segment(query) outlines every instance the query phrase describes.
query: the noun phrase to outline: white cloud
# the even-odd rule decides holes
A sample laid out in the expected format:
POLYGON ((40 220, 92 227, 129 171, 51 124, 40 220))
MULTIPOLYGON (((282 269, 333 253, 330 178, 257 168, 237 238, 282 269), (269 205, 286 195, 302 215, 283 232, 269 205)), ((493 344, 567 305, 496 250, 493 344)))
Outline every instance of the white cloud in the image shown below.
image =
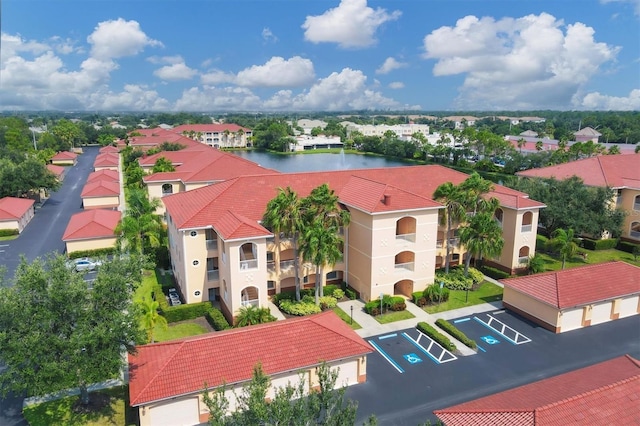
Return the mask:
POLYGON ((146 86, 136 85, 125 85, 124 91, 118 93, 114 93, 110 91, 100 91, 92 94, 89 98, 88 109, 99 110, 124 110, 147 111, 166 111, 170 109, 170 105, 168 101, 160 96, 155 90, 149 90, 146 86))
POLYGON ((627 97, 620 97, 604 95, 597 92, 593 92, 585 95, 580 105, 585 109, 594 110, 623 110, 625 111, 640 110, 640 89, 633 89, 627 97))
POLYGON ((367 0, 341 0, 338 7, 330 9, 318 16, 307 16, 303 25, 305 40, 315 43, 328 42, 336 43, 343 48, 360 48, 373 46, 376 42, 375 34, 379 27, 386 22, 397 20, 401 15, 400 10, 389 13, 384 9, 367 7, 367 0))
POLYGON ((252 87, 298 87, 310 83, 315 77, 314 66, 310 60, 296 56, 286 60, 281 57, 273 57, 263 65, 254 65, 239 72, 236 77, 235 83, 241 86, 252 87))
POLYGON ((376 70, 376 74, 387 74, 394 70, 407 67, 409 65, 406 63, 397 61, 394 57, 388 57, 380 67, 376 70))
POLYGON ((163 80, 175 81, 182 80, 188 80, 194 77, 197 73, 197 71, 188 67, 184 62, 180 62, 165 66, 158 69, 153 72, 154 75, 163 80))
POLYGON ((272 42, 274 43, 278 41, 278 39, 272 32, 268 27, 263 28, 263 29, 261 34, 264 41, 267 42, 272 42))
POLYGON ((218 88, 214 86, 204 86, 203 88, 193 87, 183 92, 181 97, 174 106, 174 110, 183 111, 214 111, 237 110, 258 110, 261 103, 261 99, 246 88, 230 87, 218 88))
POLYGON ((173 64, 184 63, 184 58, 180 55, 174 55, 172 56, 151 56, 146 59, 149 62, 153 64, 173 64))
POLYGON ((634 13, 638 16, 640 16, 640 0, 599 0, 602 1, 600 2, 605 4, 614 2, 627 3, 631 4, 634 8, 634 13))
POLYGON ((457 21, 454 27, 445 26, 434 30, 424 38, 425 58, 436 60, 432 73, 437 76, 464 74, 465 78, 457 101, 458 107, 466 109, 500 109, 565 108, 571 105, 575 94, 607 63, 615 60, 619 48, 594 41, 594 29, 581 23, 567 25, 547 13, 516 18, 503 18, 497 21, 490 17, 478 18, 474 16, 467 16, 457 21))
POLYGON ((93 33, 87 37, 87 41, 92 45, 91 56, 102 59, 110 59, 136 55, 141 52, 147 46, 162 47, 162 43, 148 37, 141 29, 137 21, 126 21, 120 17, 116 20, 112 20, 101 22, 97 25, 93 33))
POLYGON ((389 88, 394 89, 401 89, 405 87, 405 84, 402 82, 392 82, 389 84, 389 88))
POLYGON ((207 85, 214 85, 228 83, 234 83, 236 76, 232 73, 228 73, 221 70, 214 69, 206 73, 201 75, 201 83, 207 85))

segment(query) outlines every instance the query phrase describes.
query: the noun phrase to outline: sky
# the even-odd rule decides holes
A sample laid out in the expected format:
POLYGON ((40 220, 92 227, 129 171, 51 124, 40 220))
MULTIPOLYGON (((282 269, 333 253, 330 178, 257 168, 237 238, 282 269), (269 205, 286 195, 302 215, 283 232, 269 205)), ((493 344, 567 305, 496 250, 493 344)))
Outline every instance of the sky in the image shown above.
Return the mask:
POLYGON ((170 111, 213 112, 381 110, 385 111, 596 110, 640 110, 640 0, 144 0, 0 0, 0 110, 121 111, 170 111))

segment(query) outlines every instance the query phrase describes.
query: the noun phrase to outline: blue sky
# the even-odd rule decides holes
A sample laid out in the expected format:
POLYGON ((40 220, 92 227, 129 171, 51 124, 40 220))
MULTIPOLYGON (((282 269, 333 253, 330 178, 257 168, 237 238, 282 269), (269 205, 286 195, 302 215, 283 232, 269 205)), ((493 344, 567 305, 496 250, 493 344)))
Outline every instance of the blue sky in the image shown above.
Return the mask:
POLYGON ((191 111, 340 111, 368 109, 385 110, 521 110, 544 109, 573 110, 640 110, 640 0, 127 0, 4 0, 1 5, 0 110, 191 111))

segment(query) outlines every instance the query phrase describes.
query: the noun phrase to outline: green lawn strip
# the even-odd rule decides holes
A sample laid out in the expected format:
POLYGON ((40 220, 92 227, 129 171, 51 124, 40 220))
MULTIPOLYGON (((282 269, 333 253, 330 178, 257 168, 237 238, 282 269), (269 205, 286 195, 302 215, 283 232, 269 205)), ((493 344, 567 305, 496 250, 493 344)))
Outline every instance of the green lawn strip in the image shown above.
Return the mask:
POLYGON ((177 324, 168 324, 167 330, 159 326, 156 326, 154 332, 154 342, 160 342, 203 334, 208 333, 208 330, 199 324, 192 322, 185 322, 177 324))
POLYGON ((17 235, 11 235, 9 236, 0 236, 0 241, 7 241, 16 239, 19 236, 17 235))
POLYGON ((404 310, 402 311, 392 311, 373 317, 381 324, 385 324, 403 320, 415 318, 415 316, 409 311, 404 310))
POLYGON ((124 386, 120 386, 91 393, 90 396, 95 398, 97 394, 108 395, 110 398, 110 404, 95 412, 81 413, 74 413, 73 408, 74 404, 78 401, 79 396, 71 396, 26 407, 23 411, 24 417, 31 426, 61 425, 72 426, 93 426, 133 424, 134 422, 127 408, 128 388, 124 386))
POLYGON ((351 318, 352 317, 340 308, 338 307, 331 309, 347 324, 354 330, 361 329, 362 327, 355 321, 352 322, 351 318))
POLYGON ((477 290, 468 292, 468 302, 467 299, 467 291, 463 290, 450 290, 449 300, 443 303, 432 305, 428 305, 424 307, 425 311, 431 314, 479 304, 493 302, 502 300, 502 295, 503 291, 502 287, 487 281, 484 281, 477 290))
MULTIPOLYGON (((565 269, 569 269, 574 267, 607 262, 610 261, 623 261, 640 267, 640 257, 635 261, 633 254, 614 249, 600 250, 590 250, 582 248, 579 250, 587 254, 587 260, 577 255, 571 259, 567 259, 565 265, 565 269)), ((562 269, 562 261, 560 257, 553 256, 547 253, 541 253, 537 253, 543 258, 546 271, 556 271, 562 269)))

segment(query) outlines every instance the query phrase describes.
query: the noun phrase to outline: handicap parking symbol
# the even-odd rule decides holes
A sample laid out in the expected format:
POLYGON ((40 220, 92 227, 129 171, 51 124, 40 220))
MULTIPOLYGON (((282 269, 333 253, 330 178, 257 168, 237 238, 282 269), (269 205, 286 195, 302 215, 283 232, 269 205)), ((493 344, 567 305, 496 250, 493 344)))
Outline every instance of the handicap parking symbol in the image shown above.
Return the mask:
POLYGON ((485 342, 490 345, 492 345, 500 343, 500 341, 492 336, 490 335, 486 335, 488 336, 482 336, 481 339, 485 342))
POLYGON ((411 354, 406 354, 402 356, 411 364, 416 364, 422 362, 421 358, 420 358, 414 353, 409 353, 411 354))

